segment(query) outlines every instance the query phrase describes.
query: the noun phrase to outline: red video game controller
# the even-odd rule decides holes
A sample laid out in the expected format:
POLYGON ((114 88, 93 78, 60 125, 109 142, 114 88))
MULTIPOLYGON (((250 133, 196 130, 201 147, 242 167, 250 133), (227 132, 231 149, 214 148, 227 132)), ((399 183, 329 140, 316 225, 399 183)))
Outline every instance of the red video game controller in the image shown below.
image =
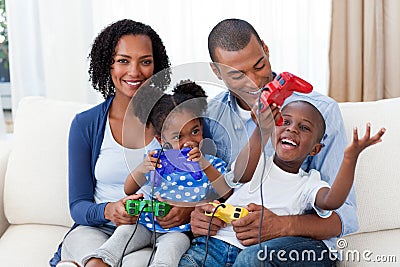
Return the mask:
MULTIPOLYGON (((264 112, 270 104, 275 103, 279 106, 283 105, 284 101, 296 91, 302 93, 309 93, 313 90, 313 86, 309 83, 302 79, 288 72, 283 72, 276 76, 274 80, 268 83, 262 90, 260 97, 260 112, 264 112)), ((275 125, 279 126, 283 124, 283 118, 281 117, 279 121, 275 125)))

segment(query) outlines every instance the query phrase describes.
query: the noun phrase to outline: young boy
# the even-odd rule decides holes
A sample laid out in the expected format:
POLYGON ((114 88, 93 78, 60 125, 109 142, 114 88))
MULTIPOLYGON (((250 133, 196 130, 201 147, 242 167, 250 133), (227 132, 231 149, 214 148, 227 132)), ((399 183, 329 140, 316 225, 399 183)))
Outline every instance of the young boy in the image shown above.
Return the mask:
MULTIPOLYGON (((344 202, 352 186, 357 158, 364 149, 381 141, 381 137, 385 132, 384 128, 380 129, 378 133, 370 138, 370 125, 367 123, 366 134, 359 140, 356 127, 354 130, 352 143, 346 148, 340 169, 331 188, 327 182, 321 180, 319 171, 312 170, 308 173, 302 170, 301 166, 307 156, 313 156, 319 153, 324 146, 320 143, 325 131, 325 122, 319 111, 311 103, 304 101, 295 101, 286 105, 281 112, 284 122, 282 126, 277 126, 272 136, 272 143, 275 149, 275 154, 273 158, 265 158, 261 156, 257 165, 248 163, 244 170, 236 162, 241 161, 245 163, 246 159, 241 158, 244 154, 239 154, 238 159, 231 165, 235 176, 228 175, 228 183, 235 187, 235 193, 225 202, 235 206, 248 206, 249 210, 254 209, 254 204, 261 204, 276 214, 281 216, 302 214, 307 210, 314 209, 319 216, 325 218, 331 215, 333 209, 340 207, 344 202), (253 175, 251 179, 246 180, 237 175, 249 170, 253 175), (260 200, 260 187, 262 183, 263 201, 260 200), (238 183, 234 181, 233 177, 240 181, 238 183)), ((237 257, 245 247, 237 238, 233 226, 229 223, 208 240, 208 247, 220 247, 218 251, 209 249, 205 265, 215 262, 220 258, 228 257, 220 251, 232 250, 232 246, 236 247, 236 255, 230 258, 231 262, 235 262, 237 257)), ((194 255, 204 255, 206 248, 199 238, 195 247, 188 251, 181 260, 179 266, 189 266, 189 258, 202 265, 204 257, 198 257, 194 255)), ((262 244, 268 247, 269 242, 279 242, 287 237, 280 237, 263 242, 262 244)), ((301 242, 313 242, 308 238, 304 238, 301 242)), ((262 134, 267 139, 271 132, 262 134)), ((257 259, 252 259, 254 264, 257 259)))
MULTIPOLYGON (((281 112, 284 122, 282 126, 276 126, 271 140, 275 150, 275 154, 271 163, 265 165, 262 171, 262 156, 252 178, 258 180, 250 183, 255 186, 264 171, 265 184, 263 188, 267 200, 270 199, 282 206, 282 203, 288 203, 282 207, 290 214, 301 214, 312 206, 321 217, 329 216, 332 210, 339 208, 345 201, 353 183, 356 164, 359 154, 366 148, 380 142, 385 129, 381 128, 378 133, 370 138, 370 124, 367 124, 365 136, 359 140, 357 128, 354 129, 352 142, 345 150, 343 160, 335 180, 331 188, 326 182, 322 181, 319 172, 315 170, 305 173, 300 167, 308 155, 313 156, 317 155, 323 148, 321 141, 326 128, 324 119, 318 109, 308 102, 304 101, 294 101, 285 106, 281 112), (274 171, 278 171, 279 175, 273 176, 274 171), (269 196, 267 192, 278 196, 274 197, 269 196)), ((240 183, 246 183, 251 180, 240 179, 240 183)))

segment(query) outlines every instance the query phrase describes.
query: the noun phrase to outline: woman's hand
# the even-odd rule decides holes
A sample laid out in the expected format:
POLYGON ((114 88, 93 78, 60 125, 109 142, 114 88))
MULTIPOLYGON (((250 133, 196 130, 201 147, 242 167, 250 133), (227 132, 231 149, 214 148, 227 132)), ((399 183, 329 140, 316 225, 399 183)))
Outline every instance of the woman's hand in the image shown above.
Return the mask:
POLYGON ((175 227, 186 224, 190 222, 190 215, 194 207, 188 206, 182 206, 182 204, 184 203, 175 201, 165 200, 158 194, 157 195, 157 200, 160 202, 164 202, 168 203, 171 207, 171 208, 167 215, 163 217, 157 217, 157 221, 161 227, 165 229, 175 227))
POLYGON ((137 222, 138 216, 134 216, 130 215, 126 212, 125 205, 127 200, 130 199, 138 199, 143 197, 143 194, 135 194, 126 197, 116 202, 109 202, 105 207, 104 213, 105 219, 112 221, 116 226, 122 225, 125 224, 134 224, 137 222))
POLYGON ((195 208, 191 207, 175 206, 171 206, 171 208, 167 215, 163 217, 157 217, 157 221, 161 227, 165 229, 175 227, 186 224, 190 222, 190 215, 192 211, 195 208))

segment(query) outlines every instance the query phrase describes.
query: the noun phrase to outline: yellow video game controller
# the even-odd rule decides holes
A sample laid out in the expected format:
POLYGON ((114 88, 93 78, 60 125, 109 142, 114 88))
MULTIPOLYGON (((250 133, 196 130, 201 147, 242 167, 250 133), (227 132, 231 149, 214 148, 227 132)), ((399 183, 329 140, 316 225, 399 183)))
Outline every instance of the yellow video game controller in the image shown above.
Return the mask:
MULTIPOLYGON (((234 220, 236 220, 246 216, 249 213, 247 209, 243 207, 237 207, 227 203, 223 203, 219 204, 211 202, 208 204, 212 204, 215 207, 219 206, 216 211, 214 215, 214 217, 216 217, 227 223, 231 223, 234 220)), ((205 215, 210 216, 212 216, 212 212, 205 212, 205 215)))

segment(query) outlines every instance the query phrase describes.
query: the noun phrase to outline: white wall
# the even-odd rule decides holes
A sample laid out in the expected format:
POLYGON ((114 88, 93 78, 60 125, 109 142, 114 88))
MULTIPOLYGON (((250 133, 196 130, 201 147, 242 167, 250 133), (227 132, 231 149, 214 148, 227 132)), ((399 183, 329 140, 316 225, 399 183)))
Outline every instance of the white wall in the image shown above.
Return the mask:
POLYGON ((6 0, 8 16, 10 48, 10 60, 13 106, 14 108, 20 99, 27 95, 41 95, 56 99, 95 103, 102 98, 89 86, 87 71, 87 57, 92 41, 99 31, 107 25, 122 18, 128 18, 149 24, 157 31, 164 41, 173 66, 191 62, 208 62, 207 37, 212 27, 222 19, 234 17, 247 20, 255 27, 270 49, 270 59, 275 72, 290 71, 311 82, 317 90, 324 93, 327 91, 330 20, 330 0, 255 0, 251 1, 233 0, 205 0, 199 1, 177 0, 154 0, 144 1, 122 0, 29 0, 6 0))

